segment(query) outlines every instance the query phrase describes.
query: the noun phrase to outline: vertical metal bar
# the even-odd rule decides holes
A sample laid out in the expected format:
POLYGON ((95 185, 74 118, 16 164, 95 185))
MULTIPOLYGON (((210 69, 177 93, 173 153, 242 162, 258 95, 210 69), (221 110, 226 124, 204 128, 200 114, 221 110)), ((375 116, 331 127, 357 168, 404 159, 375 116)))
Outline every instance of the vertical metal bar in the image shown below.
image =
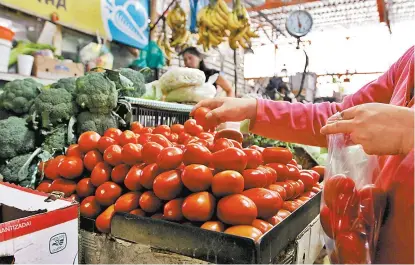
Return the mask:
POLYGON ((238 83, 237 68, 237 57, 236 50, 234 50, 234 74, 235 90, 235 97, 237 97, 237 87, 238 83))

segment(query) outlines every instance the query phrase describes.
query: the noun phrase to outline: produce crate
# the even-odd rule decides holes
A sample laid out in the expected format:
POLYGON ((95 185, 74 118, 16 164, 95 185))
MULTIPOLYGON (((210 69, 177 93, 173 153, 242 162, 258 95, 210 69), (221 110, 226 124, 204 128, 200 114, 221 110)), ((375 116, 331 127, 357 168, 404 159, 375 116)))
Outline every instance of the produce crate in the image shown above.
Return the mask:
POLYGON ((177 123, 185 124, 183 123, 189 118, 189 114, 193 107, 193 106, 181 104, 149 100, 134 98, 127 97, 126 100, 131 103, 132 107, 133 121, 138 121, 143 125, 147 127, 154 127, 162 124, 170 126, 177 123))

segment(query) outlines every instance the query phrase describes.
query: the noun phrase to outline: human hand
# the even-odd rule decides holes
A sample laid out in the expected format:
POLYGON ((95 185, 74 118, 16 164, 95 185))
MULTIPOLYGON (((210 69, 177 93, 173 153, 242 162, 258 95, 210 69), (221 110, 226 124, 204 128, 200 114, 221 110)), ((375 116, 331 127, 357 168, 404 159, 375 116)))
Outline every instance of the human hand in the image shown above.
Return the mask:
POLYGON ((215 127, 220 124, 224 122, 234 122, 241 121, 247 119, 254 120, 256 116, 256 109, 257 103, 256 99, 252 98, 215 98, 201 101, 194 107, 190 114, 192 116, 195 110, 200 107, 206 107, 212 110, 206 115, 206 121, 211 127, 215 127))
POLYGON ((342 112, 340 117, 336 115, 329 118, 325 126, 321 128, 321 133, 327 135, 340 133, 349 134, 353 143, 361 145, 366 153, 372 155, 387 155, 408 154, 414 147, 414 118, 415 114, 414 110, 409 108, 379 103, 369 103, 350 108, 342 112))

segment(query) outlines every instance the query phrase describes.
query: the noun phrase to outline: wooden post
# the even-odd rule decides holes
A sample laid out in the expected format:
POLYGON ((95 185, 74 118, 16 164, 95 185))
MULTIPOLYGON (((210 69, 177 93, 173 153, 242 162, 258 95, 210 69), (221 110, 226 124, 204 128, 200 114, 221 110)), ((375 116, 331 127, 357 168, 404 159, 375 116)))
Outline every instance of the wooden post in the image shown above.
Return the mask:
MULTIPOLYGON (((150 15, 151 25, 154 25, 158 18, 157 9, 157 0, 149 0, 150 2, 150 15)), ((155 35, 155 30, 152 30, 150 33, 150 40, 155 40, 156 36, 155 35)))

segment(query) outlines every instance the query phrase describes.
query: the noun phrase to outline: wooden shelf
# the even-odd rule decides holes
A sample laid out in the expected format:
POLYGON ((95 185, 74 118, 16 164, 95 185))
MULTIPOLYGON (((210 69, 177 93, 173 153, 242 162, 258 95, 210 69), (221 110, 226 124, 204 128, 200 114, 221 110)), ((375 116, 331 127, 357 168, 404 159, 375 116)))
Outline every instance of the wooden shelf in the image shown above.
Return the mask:
POLYGON ((7 81, 19 80, 20 79, 31 78, 44 85, 48 85, 56 82, 58 80, 45 79, 41 79, 36 77, 30 76, 25 76, 17 74, 0 72, 0 80, 7 81))

